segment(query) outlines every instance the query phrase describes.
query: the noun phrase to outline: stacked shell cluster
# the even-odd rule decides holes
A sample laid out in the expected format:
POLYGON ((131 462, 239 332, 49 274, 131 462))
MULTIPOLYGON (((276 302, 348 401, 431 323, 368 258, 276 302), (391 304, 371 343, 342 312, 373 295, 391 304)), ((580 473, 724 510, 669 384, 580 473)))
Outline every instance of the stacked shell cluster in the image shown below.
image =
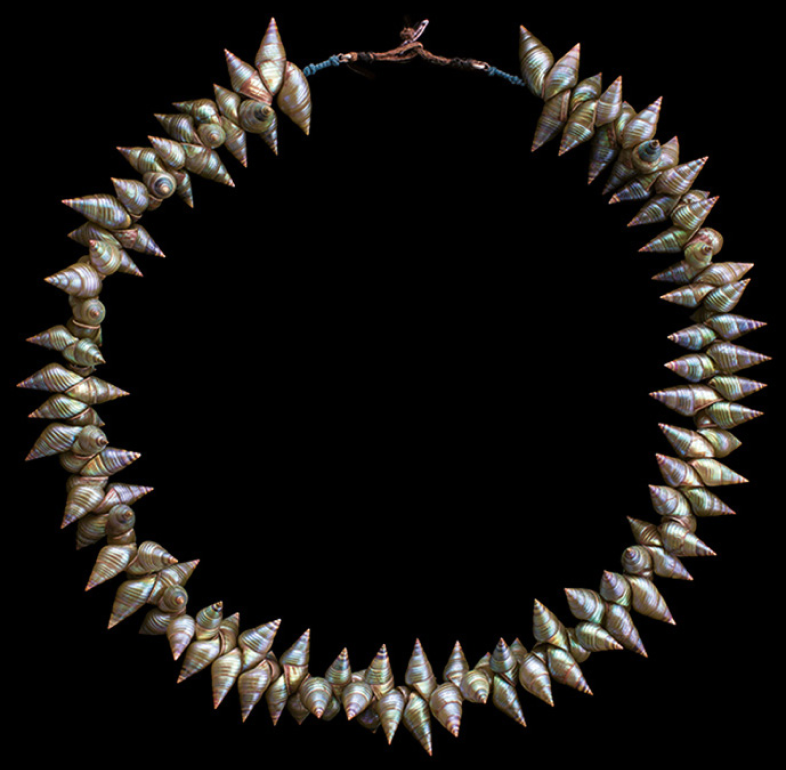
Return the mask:
POLYGON ((271 20, 252 66, 226 51, 231 90, 215 85, 215 98, 176 103, 179 113, 156 115, 170 138, 150 137, 150 147, 120 148, 141 179, 113 179, 115 195, 100 194, 64 201, 87 220, 69 236, 89 251, 77 262, 45 280, 68 294, 72 318, 29 339, 62 355, 63 363, 50 363, 19 386, 49 392, 49 398, 30 416, 50 420, 27 459, 56 455, 69 476, 62 527, 75 524, 79 548, 103 542, 87 586, 88 590, 123 573, 111 611, 110 628, 147 605, 140 633, 166 635, 175 659, 183 658, 179 681, 209 668, 215 707, 236 687, 244 721, 263 697, 275 724, 285 709, 301 724, 309 715, 327 721, 342 712, 373 732, 381 727, 389 743, 402 722, 429 754, 432 750, 432 718, 453 735, 458 735, 465 703, 491 703, 522 726, 525 722, 517 687, 553 706, 553 682, 591 693, 580 667, 593 652, 626 649, 646 655, 632 612, 673 624, 674 620, 654 578, 692 579, 680 559, 714 554, 696 534, 697 518, 732 513, 711 488, 746 480, 721 462, 741 444, 731 430, 761 414, 738 402, 764 386, 737 373, 768 358, 734 342, 764 324, 733 312, 746 289, 751 263, 712 262, 724 243, 721 234, 703 225, 717 199, 692 187, 707 158, 680 163, 677 137, 661 144, 655 137, 662 100, 658 99, 639 113, 623 99, 620 77, 603 91, 600 74, 579 81, 579 45, 556 61, 550 51, 522 26, 519 51, 523 84, 544 102, 532 149, 560 136, 560 154, 588 141, 591 153, 589 181, 610 168, 605 191, 614 193, 612 202, 634 200, 644 202, 632 225, 671 221, 667 229, 644 246, 642 251, 680 254, 677 262, 654 278, 678 285, 662 299, 694 309, 692 323, 669 337, 688 352, 665 365, 687 382, 650 394, 679 415, 693 418, 693 426, 660 425, 675 455, 656 455, 664 484, 649 487, 659 524, 629 518, 635 541, 622 555, 620 572, 604 571, 597 589, 566 588, 568 607, 577 622, 567 628, 553 612, 535 600, 530 651, 517 638, 509 646, 503 638, 472 667, 457 641, 439 683, 419 640, 410 656, 402 684, 396 684, 385 644, 365 669, 353 670, 345 648, 322 676, 309 671, 310 631, 306 631, 278 656, 272 650, 280 625, 278 619, 241 632, 237 613, 225 618, 221 601, 189 615, 185 585, 199 562, 181 563, 156 541, 136 542, 134 504, 152 490, 146 486, 110 482, 110 477, 138 459, 138 453, 110 447, 95 406, 128 393, 93 374, 104 361, 101 350, 105 309, 99 298, 104 278, 116 272, 142 275, 127 252, 162 255, 139 219, 176 193, 192 207, 191 173, 231 185, 231 179, 216 149, 222 146, 246 166, 246 133, 256 133, 277 152, 277 107, 308 134, 311 106, 307 77, 286 56, 275 20, 271 20))

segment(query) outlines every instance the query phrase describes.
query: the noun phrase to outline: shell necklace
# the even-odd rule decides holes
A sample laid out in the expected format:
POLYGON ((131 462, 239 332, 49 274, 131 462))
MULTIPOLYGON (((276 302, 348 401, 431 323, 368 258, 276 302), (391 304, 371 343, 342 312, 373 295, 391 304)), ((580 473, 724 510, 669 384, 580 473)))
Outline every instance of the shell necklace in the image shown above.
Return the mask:
POLYGON ((655 582, 655 578, 692 579, 680 559, 714 553, 696 534, 698 518, 733 512, 710 488, 746 481, 721 461, 741 444, 731 430, 761 414, 738 402, 764 385, 737 373, 768 358, 736 343, 736 339, 764 325, 733 312, 748 285, 749 262, 712 262, 724 243, 719 232, 703 225, 717 199, 693 186, 707 158, 680 162, 677 138, 661 143, 655 138, 661 106, 660 98, 639 112, 623 100, 621 77, 603 89, 600 75, 579 79, 579 45, 558 58, 524 27, 520 28, 520 78, 474 59, 455 59, 434 55, 419 42, 428 22, 401 31, 402 44, 390 51, 341 54, 302 69, 288 60, 275 20, 271 20, 252 64, 226 51, 230 88, 215 86, 215 97, 176 103, 177 113, 156 115, 167 137, 150 137, 150 146, 120 148, 138 177, 112 180, 115 194, 101 193, 63 201, 86 220, 69 235, 89 252, 77 262, 45 279, 68 295, 72 318, 29 339, 62 355, 63 363, 51 363, 21 382, 19 387, 48 391, 48 399, 30 416, 50 420, 27 459, 56 455, 69 475, 63 526, 74 526, 79 548, 102 543, 87 588, 124 575, 115 595, 109 627, 146 607, 140 633, 166 636, 175 659, 183 660, 179 681, 209 669, 215 706, 236 688, 244 721, 263 698, 275 724, 286 709, 300 723, 310 715, 328 722, 341 713, 391 741, 402 724, 431 755, 433 719, 453 735, 458 735, 465 703, 489 703, 523 726, 526 722, 519 697, 522 691, 553 705, 553 683, 591 692, 580 666, 594 652, 626 649, 647 655, 634 621, 636 613, 673 624, 672 616, 655 582), (181 563, 156 541, 136 542, 134 507, 152 488, 109 480, 136 460, 139 454, 109 446, 96 406, 128 394, 93 374, 102 362, 103 280, 115 273, 141 274, 129 252, 163 256, 141 219, 173 196, 193 207, 193 176, 234 186, 218 150, 223 148, 246 166, 248 134, 257 134, 277 154, 279 118, 287 117, 308 134, 311 122, 309 79, 326 68, 383 62, 405 62, 414 59, 503 79, 543 101, 532 150, 558 138, 560 155, 586 143, 590 153, 589 181, 607 172, 604 193, 613 193, 612 201, 637 201, 642 206, 630 224, 669 223, 640 250, 675 254, 675 263, 654 277, 675 285, 662 299, 692 309, 691 322, 669 337, 686 352, 666 365, 687 383, 653 392, 652 397, 693 424, 660 426, 674 452, 657 456, 663 483, 649 486, 658 524, 629 518, 635 543, 623 551, 621 572, 604 571, 598 589, 565 589, 575 625, 568 627, 542 603, 534 601, 532 647, 500 639, 495 648, 471 666, 457 641, 439 680, 420 642, 416 642, 401 682, 396 681, 385 644, 364 669, 353 669, 345 648, 323 674, 309 671, 310 631, 305 631, 289 648, 276 654, 273 650, 279 619, 241 631, 238 614, 225 617, 221 601, 189 613, 186 585, 198 562, 181 563))

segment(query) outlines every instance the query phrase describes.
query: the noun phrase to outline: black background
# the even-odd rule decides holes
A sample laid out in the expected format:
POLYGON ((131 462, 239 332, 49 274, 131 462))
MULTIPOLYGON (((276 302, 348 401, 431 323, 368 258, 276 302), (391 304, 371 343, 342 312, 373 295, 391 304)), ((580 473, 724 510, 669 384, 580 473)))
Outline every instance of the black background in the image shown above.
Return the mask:
MULTIPOLYGON (((624 228, 638 205, 607 206, 598 182, 586 187, 587 148, 557 158, 557 142, 529 153, 540 103, 525 90, 479 75, 415 64, 375 66, 373 81, 340 67, 311 78, 314 112, 310 138, 282 118, 278 159, 251 135, 249 170, 224 153, 236 190, 195 178, 195 212, 176 198, 142 220, 168 259, 133 254, 146 278, 117 275, 106 282, 105 377, 133 395, 99 407, 112 444, 144 453, 121 480, 155 486, 155 492, 136 505, 139 538, 160 541, 181 560, 203 559, 188 587, 192 611, 221 598, 245 628, 282 616, 277 652, 312 628, 312 670, 320 674, 345 645, 355 668, 365 667, 384 641, 400 681, 416 636, 440 672, 457 637, 473 663, 502 636, 531 644, 531 605, 535 596, 569 621, 562 586, 596 586, 631 539, 624 516, 652 519, 646 485, 660 481, 652 453, 671 453, 656 422, 678 422, 646 394, 679 381, 661 365, 682 353, 665 335, 690 324, 684 311, 656 299, 671 287, 647 280, 675 258, 635 252, 663 228, 624 228)), ((679 625, 638 623, 651 657, 595 655, 583 666, 595 697, 557 688, 555 710, 524 695, 525 730, 493 709, 467 705, 458 741, 434 724, 435 757, 430 760, 402 726, 392 745, 343 719, 298 727, 287 713, 274 730, 263 705, 241 726, 235 693, 213 714, 207 673, 180 685, 164 639, 136 638, 141 614, 107 632, 112 586, 83 593, 95 553, 73 553, 73 531, 58 532, 65 474, 52 459, 21 463, 42 426, 23 419, 46 395, 10 390, 9 529, 13 546, 12 643, 21 681, 10 694, 44 737, 29 750, 47 759, 67 751, 91 767, 106 762, 306 762, 476 764, 483 760, 569 764, 591 756, 606 763, 707 762, 760 743, 761 702, 777 673, 776 597, 768 595, 781 549, 771 521, 782 514, 774 481, 777 459, 774 363, 750 374, 772 385, 748 401, 769 415, 737 431, 745 444, 728 462, 753 483, 721 492, 739 516, 700 522, 700 534, 720 556, 687 561, 694 583, 659 582, 679 625)), ((622 73, 625 96, 638 111, 663 94, 659 139, 680 135, 682 161, 710 156, 697 186, 721 196, 709 222, 726 236, 722 259, 757 262, 740 313, 773 322, 782 248, 767 169, 781 164, 769 98, 759 91, 766 61, 750 20, 675 9, 566 12, 556 6, 510 13, 487 3, 469 12, 411 3, 360 10, 343 5, 219 8, 201 14, 181 7, 59 9, 44 32, 32 22, 11 99, 19 106, 6 156, 16 179, 6 266, 14 283, 9 387, 53 359, 23 339, 68 318, 66 299, 40 279, 81 257, 83 249, 63 237, 82 221, 59 200, 112 190, 109 177, 135 176, 113 147, 145 145, 147 135, 164 135, 152 113, 172 111, 170 102, 212 96, 212 83, 228 84, 222 48, 251 61, 271 14, 276 16, 289 57, 302 67, 341 51, 392 49, 405 15, 432 20, 422 42, 436 54, 477 58, 518 74, 518 25, 523 23, 558 55, 582 42, 581 77, 603 70, 605 86, 622 73)), ((741 342, 774 355, 772 325, 741 342)))

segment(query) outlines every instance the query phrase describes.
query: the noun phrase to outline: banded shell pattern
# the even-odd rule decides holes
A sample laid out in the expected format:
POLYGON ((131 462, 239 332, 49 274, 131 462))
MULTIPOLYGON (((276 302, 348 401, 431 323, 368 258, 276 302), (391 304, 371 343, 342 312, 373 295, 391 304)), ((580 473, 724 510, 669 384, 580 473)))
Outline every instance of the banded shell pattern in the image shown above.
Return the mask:
POLYGON ((174 195, 194 206, 191 173, 234 186, 217 150, 224 146, 243 165, 247 164, 246 133, 257 133, 277 153, 277 108, 308 135, 312 118, 308 78, 321 68, 313 65, 302 70, 287 59, 275 20, 271 21, 252 66, 226 51, 231 89, 215 85, 215 97, 174 103, 177 113, 156 115, 168 137, 149 137, 151 147, 120 148, 140 179, 112 179, 115 195, 101 193, 63 201, 87 220, 69 235, 90 254, 45 279, 68 295, 74 317, 30 338, 30 342, 60 353, 65 363, 51 363, 18 384, 23 388, 46 391, 50 398, 30 416, 52 420, 35 442, 26 459, 56 456, 69 474, 62 527, 76 525, 78 548, 107 541, 99 551, 86 588, 120 577, 109 619, 110 628, 146 607, 140 633, 166 636, 174 659, 181 661, 179 682, 209 669, 215 708, 236 686, 243 721, 264 697, 274 724, 286 710, 301 724, 308 716, 328 721, 340 713, 391 741, 402 724, 430 755, 433 751, 432 723, 458 736, 465 703, 492 704, 519 724, 526 725, 520 691, 554 705, 554 683, 592 694, 580 665, 596 652, 626 649, 647 656, 634 619, 639 614, 670 624, 675 622, 655 578, 691 579, 680 559, 714 553, 695 533, 697 518, 733 513, 709 488, 747 481, 721 461, 741 444, 731 430, 761 414, 737 402, 765 386, 736 374, 769 358, 732 341, 765 325, 733 313, 748 284, 749 263, 711 263, 724 241, 718 232, 703 225, 717 199, 692 188, 706 158, 680 163, 676 139, 662 144, 655 138, 662 102, 660 98, 639 112, 623 101, 621 77, 604 90, 599 75, 579 80, 579 44, 558 59, 523 26, 520 31, 521 84, 545 102, 532 147, 533 151, 560 135, 560 155, 585 142, 591 144, 590 182, 606 167, 611 169, 605 192, 615 192, 614 201, 646 200, 632 225, 671 220, 671 226, 643 246, 642 252, 682 253, 682 259, 657 277, 679 285, 662 299, 694 309, 693 322, 670 337, 688 352, 666 366, 689 383, 666 387, 650 395, 676 413, 694 419, 692 428, 662 423, 661 428, 676 457, 656 456, 664 484, 649 487, 659 524, 629 518, 635 544, 623 551, 620 572, 604 571, 597 589, 567 588, 567 605, 577 624, 569 628, 538 600, 533 604, 532 649, 502 640, 471 669, 458 641, 439 681, 418 639, 398 686, 385 644, 365 669, 353 672, 346 648, 320 677, 309 672, 311 631, 303 632, 278 657, 272 650, 282 621, 274 620, 241 632, 238 614, 226 617, 220 600, 189 615, 185 587, 199 561, 180 562, 156 541, 136 542, 134 505, 151 488, 108 481, 139 457, 138 453, 111 447, 93 406, 128 394, 92 374, 103 363, 101 329, 105 310, 99 298, 104 280, 119 272, 141 275, 126 251, 164 256, 139 220, 174 195))

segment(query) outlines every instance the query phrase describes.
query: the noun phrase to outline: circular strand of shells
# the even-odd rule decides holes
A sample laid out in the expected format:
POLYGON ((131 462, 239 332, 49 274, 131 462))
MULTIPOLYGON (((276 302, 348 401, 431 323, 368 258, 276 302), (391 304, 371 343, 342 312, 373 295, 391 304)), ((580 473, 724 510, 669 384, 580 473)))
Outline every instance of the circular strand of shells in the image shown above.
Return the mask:
POLYGON ((649 486, 657 523, 629 518, 634 543, 622 553, 619 571, 604 571, 596 588, 566 588, 567 604, 576 624, 568 626, 538 600, 534 601, 531 648, 500 638, 495 647, 471 666, 458 640, 439 678, 417 640, 401 681, 396 681, 385 644, 365 668, 353 669, 346 648, 323 673, 309 671, 310 629, 285 651, 273 652, 279 618, 241 631, 238 613, 226 616, 222 601, 189 612, 186 585, 199 561, 179 562, 164 546, 152 541, 136 542, 134 507, 152 488, 115 481, 112 477, 138 459, 139 453, 111 446, 98 411, 101 404, 128 394, 94 374, 105 361, 101 349, 105 307, 99 298, 105 279, 116 273, 141 274, 130 254, 164 256, 140 220, 174 196, 194 206, 193 175, 234 186, 218 150, 222 147, 246 166, 248 134, 258 134, 274 154, 278 149, 278 121, 283 115, 308 134, 312 123, 308 76, 340 62, 340 56, 302 70, 288 58, 273 18, 251 63, 226 50, 229 87, 215 85, 213 97, 175 103, 176 113, 155 115, 167 136, 149 137, 150 146, 119 148, 137 177, 111 180, 114 190, 63 201, 85 220, 68 235, 88 253, 44 280, 67 294, 72 317, 28 339, 63 356, 18 384, 23 388, 44 391, 47 399, 29 416, 49 420, 26 459, 55 456, 69 475, 62 526, 75 528, 78 548, 101 544, 86 588, 119 578, 109 622, 110 628, 143 609, 140 633, 166 636, 174 659, 182 662, 178 682, 209 669, 215 707, 235 688, 243 721, 264 697, 274 724, 286 709, 300 724, 310 715, 328 722, 341 712, 391 741, 402 724, 430 755, 434 723, 458 736, 465 704, 491 704, 523 726, 522 691, 554 705, 553 683, 592 693, 580 667, 592 653, 624 649, 647 656, 634 620, 636 614, 675 624, 655 578, 692 579, 681 559, 715 554, 696 534, 698 518, 734 513, 711 488, 747 482, 725 462, 741 442, 731 431, 762 414, 739 402, 765 385, 738 373, 769 359, 736 341, 765 324, 734 312, 749 282, 750 263, 712 261, 723 247, 723 235, 704 224, 718 198, 693 186, 707 158, 681 160, 677 138, 662 142, 656 138, 661 98, 639 111, 623 100, 621 77, 604 88, 599 75, 579 78, 580 45, 558 57, 524 27, 520 27, 520 79, 489 68, 544 102, 531 149, 558 138, 560 156, 582 144, 590 146, 589 182, 608 170, 604 191, 614 201, 637 201, 641 206, 630 225, 663 223, 664 229, 640 251, 674 253, 674 264, 653 278, 675 285, 662 299, 691 309, 690 323, 669 338, 685 352, 665 365, 686 382, 649 394, 690 424, 659 424, 672 451, 655 456, 663 482, 649 486))

